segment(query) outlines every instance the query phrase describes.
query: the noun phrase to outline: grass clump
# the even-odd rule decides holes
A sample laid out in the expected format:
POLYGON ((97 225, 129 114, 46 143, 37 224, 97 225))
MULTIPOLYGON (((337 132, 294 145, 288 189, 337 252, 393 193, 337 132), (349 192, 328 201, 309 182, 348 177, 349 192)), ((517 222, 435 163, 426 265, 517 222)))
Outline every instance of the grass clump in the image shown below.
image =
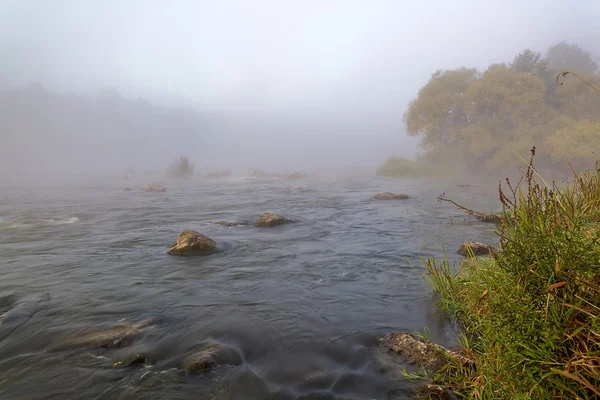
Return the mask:
POLYGON ((395 157, 391 157, 381 166, 376 170, 377 176, 409 178, 421 178, 441 175, 440 171, 432 166, 420 161, 415 161, 405 158, 395 157))
POLYGON ((178 178, 187 179, 191 178, 194 172, 194 165, 187 156, 182 154, 175 158, 174 162, 169 165, 168 173, 169 177, 174 178, 178 178))
POLYGON ((533 166, 534 146, 527 171, 521 182, 514 187, 507 179, 505 192, 500 185, 499 195, 506 212, 514 218, 505 219, 497 229, 501 249, 486 260, 469 257, 456 272, 446 261, 438 262, 431 258, 425 261, 427 272, 426 279, 433 289, 440 294, 440 305, 462 321, 465 335, 472 341, 463 341, 464 352, 475 362, 469 366, 450 363, 440 370, 436 379, 454 388, 469 398, 484 399, 600 399, 600 164, 592 171, 574 175, 573 180, 564 188, 543 181, 533 166))

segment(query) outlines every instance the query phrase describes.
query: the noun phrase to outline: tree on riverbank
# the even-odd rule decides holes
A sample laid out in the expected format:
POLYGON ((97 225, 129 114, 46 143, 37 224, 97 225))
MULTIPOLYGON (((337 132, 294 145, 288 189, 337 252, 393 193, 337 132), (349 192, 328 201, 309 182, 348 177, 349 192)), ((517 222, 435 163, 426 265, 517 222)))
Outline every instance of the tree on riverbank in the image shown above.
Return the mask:
MULTIPOLYGON (((600 97, 590 91, 587 84, 577 79, 570 80, 558 89, 555 79, 557 74, 572 67, 591 85, 600 87, 600 77, 597 73, 598 67, 590 53, 574 45, 559 43, 549 48, 544 57, 528 49, 517 55, 510 64, 494 64, 483 72, 463 67, 458 69, 437 71, 409 105, 404 117, 408 134, 420 138, 420 145, 430 160, 443 159, 445 163, 452 163, 448 155, 453 155, 454 162, 461 162, 469 171, 486 172, 514 169, 522 164, 515 153, 524 154, 534 145, 538 148, 538 166, 551 169, 564 167, 566 161, 576 159, 580 164, 589 166, 595 159, 595 152, 600 152, 600 133, 597 128, 600 121, 600 97)), ((388 170, 394 167, 388 164, 388 170)))

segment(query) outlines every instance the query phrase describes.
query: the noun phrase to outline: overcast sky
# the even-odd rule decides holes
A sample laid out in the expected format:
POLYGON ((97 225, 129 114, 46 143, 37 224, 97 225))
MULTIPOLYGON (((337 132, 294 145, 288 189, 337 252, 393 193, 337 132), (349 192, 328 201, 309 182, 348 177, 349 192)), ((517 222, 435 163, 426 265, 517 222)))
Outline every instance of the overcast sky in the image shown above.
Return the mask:
MULTIPOLYGON (((545 0, 465 1, 339 0, 297 1, 273 0, 172 0, 0 0, 0 83, 17 85, 36 80, 57 91, 93 92, 103 87, 114 87, 127 96, 142 96, 156 102, 191 105, 201 110, 262 113, 330 113, 344 116, 349 120, 383 120, 388 128, 364 134, 403 136, 402 115, 407 105, 436 69, 464 66, 483 68, 491 63, 510 61, 518 52, 527 47, 540 51, 563 39, 600 53, 600 0, 555 1, 545 0)), ((415 141, 394 142, 414 149, 415 141)), ((381 142, 387 149, 389 142, 381 142)))

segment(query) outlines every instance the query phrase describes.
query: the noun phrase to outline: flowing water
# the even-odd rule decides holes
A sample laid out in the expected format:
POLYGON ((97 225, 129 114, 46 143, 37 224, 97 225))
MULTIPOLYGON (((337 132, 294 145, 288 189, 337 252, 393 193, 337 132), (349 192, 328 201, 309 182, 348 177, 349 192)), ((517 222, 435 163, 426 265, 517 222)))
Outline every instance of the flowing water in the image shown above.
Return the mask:
POLYGON ((455 341, 456 329, 435 306, 435 297, 422 279, 419 258, 431 254, 441 256, 443 244, 452 260, 458 260, 454 250, 465 240, 494 241, 493 227, 467 218, 450 205, 436 202, 440 193, 475 207, 488 209, 498 203, 492 187, 459 187, 453 184, 419 180, 359 179, 311 179, 295 181, 242 178, 167 183, 167 193, 123 192, 115 183, 26 187, 6 185, 0 189, 0 315, 0 388, 0 399, 409 399, 417 382, 402 380, 377 347, 378 338, 392 331, 429 330, 430 338, 447 346, 455 341), (154 324, 130 345, 119 349, 61 347, 74 333, 151 319, 154 324), (167 256, 166 251, 183 229, 194 229, 212 237, 223 251, 217 255, 192 258, 167 256), (186 374, 179 367, 184 356, 208 343, 219 343, 226 351, 226 360, 208 373, 186 374), (218 220, 253 221, 263 212, 274 212, 297 221, 293 224, 264 229, 249 226, 223 227, 211 223, 218 220), (401 201, 372 201, 373 194, 384 191, 407 193, 412 198, 401 201), (147 364, 122 368, 115 362, 143 353, 147 364))

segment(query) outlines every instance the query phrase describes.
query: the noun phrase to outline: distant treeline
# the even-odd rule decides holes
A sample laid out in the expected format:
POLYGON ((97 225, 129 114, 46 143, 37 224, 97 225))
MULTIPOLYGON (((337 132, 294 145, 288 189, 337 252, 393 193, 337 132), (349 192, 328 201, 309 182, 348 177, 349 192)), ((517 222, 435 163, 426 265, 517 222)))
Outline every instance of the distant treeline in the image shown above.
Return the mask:
POLYGON ((0 122, 1 139, 0 148, 0 166, 3 172, 42 174, 71 173, 123 169, 129 167, 156 168, 164 169, 174 154, 200 145, 203 141, 203 132, 207 124, 206 117, 189 108, 159 106, 142 99, 125 99, 116 91, 106 90, 93 95, 60 94, 46 89, 37 83, 26 87, 14 88, 0 88, 0 108, 2 115, 0 122))
POLYGON ((568 71, 577 73, 591 85, 600 89, 599 67, 593 55, 578 46, 562 42, 550 47, 544 55, 527 49, 518 54, 511 62, 490 65, 483 73, 472 67, 437 71, 409 105, 404 117, 408 135, 420 137, 425 159, 431 162, 460 164, 466 170, 484 172, 512 169, 524 164, 515 152, 525 156, 534 145, 538 150, 538 166, 550 169, 564 167, 569 161, 579 168, 589 167, 600 150, 600 95, 583 81, 571 75, 565 77, 562 87, 555 79, 560 72, 568 71))

